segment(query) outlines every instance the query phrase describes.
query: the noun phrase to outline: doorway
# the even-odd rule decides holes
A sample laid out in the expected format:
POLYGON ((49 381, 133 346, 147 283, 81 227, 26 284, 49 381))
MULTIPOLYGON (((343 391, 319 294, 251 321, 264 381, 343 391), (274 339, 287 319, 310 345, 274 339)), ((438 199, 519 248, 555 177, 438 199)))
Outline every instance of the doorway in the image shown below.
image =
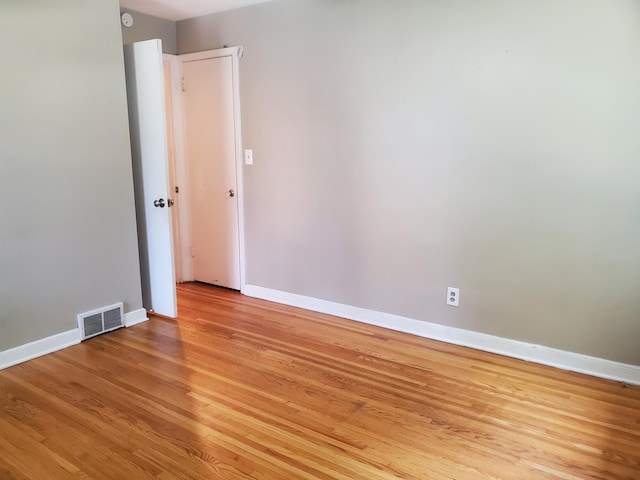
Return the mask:
POLYGON ((143 300, 146 310, 170 317, 176 317, 176 282, 198 280, 242 291, 244 284, 244 239, 241 138, 238 72, 242 47, 237 47, 180 56, 162 56, 161 40, 149 40, 126 45, 124 49, 136 206, 143 300), (195 87, 188 101, 190 107, 186 109, 185 70, 195 87), (202 71, 184 66, 190 63, 210 66, 202 71), (200 109, 200 116, 193 117, 194 106, 200 109), (198 203, 200 197, 207 201, 204 206, 198 203), (194 272, 198 255, 198 277, 194 272), (225 238, 226 244, 220 241, 220 236, 225 238))
POLYGON ((244 242, 242 162, 242 151, 238 73, 242 47, 234 47, 176 56, 165 55, 165 77, 171 93, 166 109, 173 114, 172 131, 168 136, 171 152, 173 142, 173 156, 170 160, 171 188, 176 201, 174 225, 176 276, 178 282, 198 281, 242 291, 244 283, 244 242))

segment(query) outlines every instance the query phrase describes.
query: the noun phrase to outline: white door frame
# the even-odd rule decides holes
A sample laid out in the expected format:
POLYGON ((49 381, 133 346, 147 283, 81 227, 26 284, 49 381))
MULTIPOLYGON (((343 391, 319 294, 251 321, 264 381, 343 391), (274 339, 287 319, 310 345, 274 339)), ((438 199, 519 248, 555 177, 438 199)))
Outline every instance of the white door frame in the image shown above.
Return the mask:
POLYGON ((175 254, 176 258, 176 264, 180 266, 176 271, 176 280, 179 284, 193 279, 193 263, 191 253, 191 226, 190 209, 187 192, 189 192, 189 177, 186 162, 185 138, 183 114, 182 82, 181 63, 177 55, 163 54, 163 62, 169 65, 171 76, 170 82, 172 103, 175 174, 175 183, 181 189, 179 193, 171 192, 171 196, 176 200, 175 211, 177 211, 178 223, 177 235, 179 240, 175 254))
MULTIPOLYGON (((243 163, 239 76, 239 60, 242 56, 243 47, 237 46, 176 56, 172 56, 172 75, 174 86, 172 90, 174 94, 174 121, 176 149, 176 176, 180 186, 184 185, 186 193, 188 188, 188 171, 185 135, 186 127, 186 122, 182 97, 183 64, 187 62, 231 56, 232 62, 233 107, 234 115, 235 143, 235 158, 237 185, 239 257, 240 281, 240 290, 244 293, 246 283, 245 266, 245 239, 243 163)), ((193 258, 191 252, 191 213, 186 202, 180 202, 185 204, 180 210, 180 234, 182 249, 181 255, 182 261, 182 278, 177 281, 194 281, 193 258)))

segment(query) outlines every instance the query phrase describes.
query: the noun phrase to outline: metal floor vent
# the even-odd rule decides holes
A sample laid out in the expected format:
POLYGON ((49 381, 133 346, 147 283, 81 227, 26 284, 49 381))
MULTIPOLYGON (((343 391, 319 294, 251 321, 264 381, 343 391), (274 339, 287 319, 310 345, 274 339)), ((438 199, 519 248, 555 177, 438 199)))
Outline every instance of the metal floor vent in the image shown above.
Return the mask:
POLYGON ((88 312, 82 313, 77 315, 78 323, 82 336, 83 340, 124 326, 123 303, 120 303, 105 307, 88 312))

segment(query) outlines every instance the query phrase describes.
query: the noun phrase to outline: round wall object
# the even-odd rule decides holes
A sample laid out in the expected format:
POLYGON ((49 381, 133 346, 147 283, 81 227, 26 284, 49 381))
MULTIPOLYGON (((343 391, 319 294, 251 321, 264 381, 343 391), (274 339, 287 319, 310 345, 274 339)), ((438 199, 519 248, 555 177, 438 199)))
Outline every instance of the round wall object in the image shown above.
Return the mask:
POLYGON ((130 13, 126 12, 121 14, 121 19, 122 23, 125 27, 129 27, 133 26, 134 21, 133 17, 130 13))

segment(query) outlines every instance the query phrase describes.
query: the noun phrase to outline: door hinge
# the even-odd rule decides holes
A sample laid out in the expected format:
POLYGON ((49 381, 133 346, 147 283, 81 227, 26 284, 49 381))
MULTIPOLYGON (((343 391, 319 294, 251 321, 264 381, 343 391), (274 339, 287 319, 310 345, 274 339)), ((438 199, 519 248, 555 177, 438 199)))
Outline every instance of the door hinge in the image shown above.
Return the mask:
POLYGON ((181 88, 184 93, 186 90, 185 78, 183 76, 181 79, 181 88))
POLYGON ((195 258, 196 254, 195 252, 195 248, 193 247, 191 247, 191 256, 195 258))
POLYGON ((175 186, 175 192, 176 194, 179 193, 179 187, 177 186, 175 186))

